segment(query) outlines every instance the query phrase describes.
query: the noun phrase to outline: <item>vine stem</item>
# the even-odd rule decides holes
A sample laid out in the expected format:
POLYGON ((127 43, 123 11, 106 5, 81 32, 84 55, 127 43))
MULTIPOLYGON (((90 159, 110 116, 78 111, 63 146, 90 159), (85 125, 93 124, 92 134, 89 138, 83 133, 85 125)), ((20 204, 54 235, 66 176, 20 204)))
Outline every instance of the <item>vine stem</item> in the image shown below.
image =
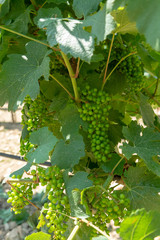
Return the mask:
POLYGON ((35 42, 39 43, 48 47, 55 51, 62 51, 60 49, 53 47, 52 47, 49 45, 43 42, 31 37, 25 35, 17 32, 13 30, 7 28, 3 26, 0 26, 0 29, 3 29, 4 30, 12 33, 20 36, 35 42))
POLYGON ((50 77, 56 81, 68 94, 73 100, 74 98, 70 92, 65 88, 63 84, 58 81, 60 80, 57 80, 54 76, 50 74, 50 77))
POLYGON ((7 180, 11 183, 35 183, 35 181, 28 179, 25 180, 21 179, 9 179, 11 180, 7 180))
MULTIPOLYGON (((41 209, 29 200, 23 195, 23 198, 27 201, 33 206, 39 210, 41 210, 41 209)), ((9 180, 5 181, 15 190, 20 194, 20 191, 19 191, 11 184, 9 180)))
POLYGON ((111 71, 103 83, 102 86, 101 90, 103 90, 104 87, 107 81, 112 74, 115 70, 120 64, 120 63, 126 59, 128 57, 132 55, 137 53, 138 52, 133 52, 131 53, 130 53, 122 58, 111 71))
POLYGON ((70 76, 74 92, 75 96, 76 103, 77 102, 79 102, 79 95, 77 87, 77 83, 75 77, 75 73, 74 73, 68 58, 66 54, 65 53, 61 51, 61 54, 64 60, 70 76))
POLYGON ((157 78, 156 85, 152 98, 153 97, 156 95, 158 88, 159 82, 159 78, 157 78))
POLYGON ((80 227, 79 225, 76 225, 73 229, 71 233, 67 239, 68 240, 72 240, 74 238, 80 227))
POLYGON ((107 61, 104 75, 103 82, 104 84, 105 81, 108 68, 110 58, 111 52, 113 46, 114 36, 115 38, 115 34, 114 32, 112 38, 109 51, 107 61))

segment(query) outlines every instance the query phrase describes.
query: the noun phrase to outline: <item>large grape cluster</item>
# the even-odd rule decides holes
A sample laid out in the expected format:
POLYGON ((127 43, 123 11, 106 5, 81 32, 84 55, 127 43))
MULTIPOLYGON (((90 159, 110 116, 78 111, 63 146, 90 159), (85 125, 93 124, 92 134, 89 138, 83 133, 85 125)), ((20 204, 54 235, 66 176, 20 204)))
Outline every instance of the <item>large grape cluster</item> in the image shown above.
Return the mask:
MULTIPOLYGON (((10 202, 12 206, 12 210, 17 214, 21 213, 22 209, 27 205, 30 203, 26 199, 31 200, 33 195, 32 186, 33 184, 29 182, 27 184, 27 180, 30 180, 28 179, 27 178, 25 183, 19 183, 21 182, 15 183, 17 182, 12 183, 12 186, 10 191, 8 191, 8 195, 9 197, 7 201, 9 204, 10 202)), ((15 177, 16 176, 11 177, 14 179, 15 177)))
POLYGON ((88 138, 90 139, 91 143, 91 150, 96 158, 98 163, 106 162, 108 158, 112 157, 111 156, 110 151, 110 146, 108 136, 109 123, 108 120, 109 111, 111 107, 110 103, 110 99, 109 95, 105 92, 101 91, 98 91, 96 88, 92 89, 88 86, 82 92, 81 98, 82 102, 82 106, 83 107, 79 108, 80 116, 81 117, 83 121, 87 121, 89 123, 88 134, 88 138))
POLYGON ((112 192, 108 190, 104 191, 97 187, 93 188, 95 189, 88 190, 85 194, 86 194, 86 200, 88 201, 88 205, 90 210, 90 217, 87 219, 102 230, 107 232, 107 229, 106 224, 111 222, 109 221, 113 220, 115 225, 115 226, 119 226, 121 221, 126 216, 130 214, 129 207, 130 209, 130 199, 126 198, 124 194, 119 191, 114 191, 112 192))
POLYGON ((115 41, 113 46, 111 54, 111 58, 115 60, 116 62, 117 63, 126 56, 130 54, 132 54, 131 55, 127 57, 119 64, 117 68, 121 73, 126 75, 127 79, 127 85, 128 91, 136 93, 142 89, 144 84, 143 77, 144 73, 142 65, 142 61, 140 59, 136 54, 137 50, 136 47, 129 46, 126 44, 121 44, 116 41, 115 41))
POLYGON ((56 166, 54 166, 47 169, 40 167, 37 168, 37 172, 38 173, 34 172, 31 173, 35 174, 35 178, 37 173, 40 182, 42 186, 46 186, 46 190, 48 193, 48 202, 45 203, 40 216, 39 220, 38 228, 44 225, 48 226, 48 232, 51 233, 53 232, 55 239, 60 240, 65 240, 64 234, 67 228, 67 224, 66 223, 68 219, 67 215, 70 215, 70 209, 69 205, 68 198, 65 193, 65 187, 63 178, 61 170, 56 166))

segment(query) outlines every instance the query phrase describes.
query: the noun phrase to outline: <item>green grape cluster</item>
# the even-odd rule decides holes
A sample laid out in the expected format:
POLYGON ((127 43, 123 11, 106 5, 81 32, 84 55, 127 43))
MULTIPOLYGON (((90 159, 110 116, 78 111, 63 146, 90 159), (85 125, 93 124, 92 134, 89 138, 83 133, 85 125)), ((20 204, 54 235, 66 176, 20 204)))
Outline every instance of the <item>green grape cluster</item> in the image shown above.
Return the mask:
MULTIPOLYGON (((33 195, 32 187, 32 183, 28 182, 27 184, 27 181, 28 179, 25 179, 26 181, 25 183, 16 182, 11 184, 13 185, 12 186, 10 191, 8 191, 8 195, 9 197, 7 201, 9 204, 10 202, 12 206, 12 210, 17 214, 21 213, 22 209, 27 205, 30 203, 26 199, 31 200, 33 195)), ((16 176, 11 177, 14 179, 15 177, 16 176)), ((18 177, 21 178, 21 176, 18 177)))
POLYGON ((110 108, 111 110, 110 100, 111 100, 109 96, 106 92, 100 91, 99 92, 96 88, 92 89, 88 86, 82 91, 81 99, 82 101, 82 106, 83 107, 79 108, 80 116, 81 117, 83 121, 87 121, 89 123, 88 134, 88 138, 90 139, 91 145, 91 150, 93 153, 98 163, 102 163, 107 161, 111 156, 110 151, 110 146, 108 136, 109 123, 108 118, 110 108))
POLYGON ((111 222, 109 221, 113 220, 115 225, 115 226, 119 226, 121 221, 126 216, 130 214, 129 207, 130 209, 130 200, 122 193, 119 192, 121 191, 116 191, 112 192, 108 190, 102 192, 101 188, 96 187, 93 189, 89 190, 85 193, 89 208, 90 212, 90 217, 87 219, 102 230, 107 232, 107 229, 106 224, 111 222))
POLYGON ((20 150, 21 155, 25 157, 26 153, 32 148, 36 146, 32 144, 31 144, 29 140, 30 133, 37 130, 42 127, 47 126, 52 130, 52 126, 54 123, 53 119, 54 115, 54 113, 50 113, 48 109, 49 105, 50 105, 50 101, 48 100, 41 94, 42 95, 38 95, 36 99, 34 100, 33 101, 29 95, 27 96, 26 97, 24 101, 24 106, 22 110, 22 123, 23 127, 26 126, 27 126, 28 135, 23 139, 21 139, 20 150))
POLYGON ((34 131, 42 127, 47 126, 51 123, 53 119, 53 115, 52 113, 50 114, 48 110, 49 104, 50 106, 50 101, 45 98, 41 93, 40 95, 36 96, 38 97, 34 100, 33 101, 29 95, 27 96, 26 97, 24 101, 24 106, 22 110, 22 125, 27 125, 27 130, 30 131, 34 131))
POLYGON ((46 190, 48 193, 48 202, 45 203, 40 216, 39 220, 38 228, 43 227, 41 226, 45 225, 48 227, 48 232, 51 233, 53 232, 55 239, 65 240, 64 234, 67 228, 67 224, 66 223, 68 219, 67 215, 70 215, 70 209, 69 205, 68 198, 65 193, 65 187, 62 173, 58 166, 53 166, 46 169, 39 167, 37 169, 37 173, 32 171, 32 175, 33 173, 36 178, 36 174, 38 174, 38 179, 42 186, 46 186, 46 190))
POLYGON ((130 92, 135 93, 139 91, 143 88, 144 84, 143 75, 144 75, 144 71, 142 66, 142 62, 138 56, 136 54, 137 50, 136 47, 129 46, 126 44, 121 44, 116 41, 115 41, 113 46, 111 54, 111 58, 115 59, 117 63, 126 56, 130 54, 132 54, 131 55, 127 57, 119 64, 117 68, 121 73, 126 75, 127 79, 127 87, 130 92))

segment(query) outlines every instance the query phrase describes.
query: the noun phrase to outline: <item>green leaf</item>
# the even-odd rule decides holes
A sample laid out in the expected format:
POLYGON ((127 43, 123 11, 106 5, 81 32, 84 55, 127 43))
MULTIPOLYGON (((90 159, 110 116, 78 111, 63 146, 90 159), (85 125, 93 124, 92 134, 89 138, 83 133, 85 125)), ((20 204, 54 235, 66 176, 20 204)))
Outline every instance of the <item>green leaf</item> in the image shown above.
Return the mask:
POLYGON ((60 112, 59 117, 59 119, 62 125, 62 133, 65 139, 66 139, 67 136, 70 135, 70 138, 75 137, 73 136, 79 133, 80 126, 84 125, 83 124, 83 120, 80 117, 80 115, 76 106, 74 105, 76 104, 69 104, 60 112))
MULTIPOLYGON (((154 51, 152 50, 153 51, 149 51, 141 44, 137 45, 137 47, 138 53, 143 63, 144 67, 146 70, 154 75, 159 76, 159 69, 160 63, 160 59, 156 59, 156 56, 154 56, 154 51), (153 57, 152 55, 153 53, 153 57)), ((158 54, 157 55, 159 58, 158 54)))
POLYGON ((95 14, 91 16, 88 16, 84 22, 84 26, 91 26, 92 28, 92 29, 91 33, 97 37, 98 41, 102 41, 105 40, 108 35, 111 34, 113 30, 114 30, 116 25, 112 16, 108 12, 107 5, 105 4, 102 10, 100 10, 95 14))
POLYGON ((62 138, 56 145, 52 156, 51 162, 52 160, 52 165, 57 165, 61 168, 68 169, 79 163, 80 158, 85 156, 85 144, 84 144, 82 135, 80 135, 79 130, 80 130, 80 126, 84 124, 80 117, 76 106, 72 104, 69 104, 61 111, 59 115, 59 119, 62 125, 62 133, 64 137, 64 141, 62 138))
POLYGON ((80 18, 84 17, 84 18, 88 15, 89 15, 93 13, 97 10, 99 3, 103 0, 91 0, 93 1, 88 0, 84 0, 78 1, 80 0, 74 0, 73 3, 73 9, 77 17, 80 18))
MULTIPOLYGON (((109 173, 111 173, 113 169, 118 162, 121 158, 122 157, 118 157, 120 156, 116 154, 112 154, 112 157, 110 161, 105 163, 106 164, 102 164, 101 167, 104 171, 104 172, 109 173)), ((125 162, 124 158, 116 168, 114 172, 114 175, 119 175, 120 177, 123 173, 123 169, 125 162)))
POLYGON ((125 219, 121 224, 120 229, 120 236, 121 236, 123 240, 136 240, 140 239, 153 240, 156 236, 160 235, 160 227, 159 229, 160 221, 160 213, 158 213, 154 211, 147 212, 143 209, 137 211, 130 216, 125 219))
POLYGON ((33 233, 25 238, 25 240, 51 240, 51 235, 48 234, 43 232, 39 232, 37 233, 33 233))
POLYGON ((84 172, 78 172, 72 177, 68 177, 68 173, 67 170, 64 174, 64 178, 66 187, 67 194, 68 196, 71 209, 71 213, 73 217, 74 216, 81 218, 88 217, 88 215, 86 215, 84 206, 81 203, 81 191, 79 190, 82 190, 93 185, 91 180, 87 179, 88 173, 84 172))
MULTIPOLYGON (((52 165, 58 165, 60 168, 65 169, 71 168, 79 162, 80 158, 85 156, 85 146, 83 141, 83 137, 79 134, 73 136, 75 137, 73 138, 69 141, 69 139, 68 138, 69 144, 68 142, 61 139, 56 145, 51 159, 52 165)), ((68 136, 69 138, 69 135, 68 136)))
POLYGON ((149 170, 150 170, 158 176, 160 176, 160 166, 159 162, 154 161, 153 157, 157 155, 159 155, 160 145, 160 134, 159 132, 155 132, 154 129, 150 128, 144 128, 144 129, 137 125, 136 122, 132 121, 130 125, 127 127, 123 127, 123 134, 125 138, 130 142, 128 143, 124 143, 122 147, 122 151, 125 156, 129 159, 132 155, 132 154, 136 154, 141 158, 142 158, 149 170))
POLYGON ((160 191, 160 178, 150 172, 147 171, 146 167, 130 167, 128 171, 125 174, 125 178, 123 179, 127 187, 127 197, 129 197, 131 201, 131 208, 134 209, 144 208, 147 210, 155 210, 159 212, 160 212, 160 197, 159 193, 160 191))
POLYGON ((10 0, 1 0, 0 3, 0 18, 4 17, 9 11, 10 7, 10 0))
POLYGON ((154 123, 155 115, 153 110, 150 104, 147 101, 148 99, 149 98, 140 93, 140 110, 143 120, 144 124, 148 127, 154 127, 154 123))
POLYGON ((47 80, 49 76, 49 57, 46 56, 50 53, 44 45, 38 44, 34 42, 30 42, 26 45, 27 55, 15 54, 9 55, 9 59, 3 65, 2 70, 0 74, 0 105, 2 105, 8 101, 9 103, 9 110, 16 110, 18 106, 24 99, 26 95, 30 95, 32 99, 35 98, 39 92, 39 88, 38 79, 43 75, 47 80))
POLYGON ((136 26, 136 23, 134 22, 130 22, 126 11, 125 9, 123 9, 119 10, 113 11, 111 15, 115 18, 114 19, 118 24, 117 28, 115 30, 116 33, 127 34, 125 33, 136 34, 138 33, 136 26))
POLYGON ((33 10, 33 8, 30 4, 30 6, 24 10, 23 11, 20 15, 16 15, 18 16, 13 23, 9 25, 9 28, 14 30, 20 33, 26 34, 28 31, 28 26, 29 22, 31 25, 31 21, 30 14, 31 10, 33 10))
POLYGON ((92 35, 87 32, 83 29, 83 21, 76 20, 72 19, 68 19, 67 22, 65 19, 51 18, 41 18, 38 23, 39 28, 47 28, 46 32, 47 36, 47 39, 50 45, 51 46, 55 46, 53 45, 59 44, 60 49, 66 54, 70 54, 75 58, 79 57, 83 60, 89 62, 90 62, 91 58, 93 54, 94 46, 94 40, 92 35))
POLYGON ((59 8, 55 7, 56 8, 41 8, 38 10, 38 14, 37 15, 34 19, 34 21, 37 25, 39 20, 41 18, 57 18, 55 17, 61 18, 62 16, 62 14, 59 8))
POLYGON ((13 172, 10 176, 11 178, 14 174, 15 176, 22 175, 23 175, 24 171, 28 172, 30 169, 32 165, 32 163, 28 162, 26 165, 19 169, 13 172))
POLYGON ((127 9, 129 18, 133 21, 136 21, 136 25, 140 33, 145 35, 147 41, 152 47, 158 51, 160 50, 160 27, 159 29, 160 16, 159 11, 160 13, 160 7, 159 0, 154 0, 154 2, 151 0, 145 1, 147 0, 140 0, 142 1, 136 0, 128 0, 128 2, 127 9))
POLYGON ((61 92, 59 95, 55 96, 52 98, 52 102, 49 109, 51 110, 49 111, 54 111, 58 112, 64 109, 65 108, 68 101, 68 94, 67 96, 65 92, 61 92))
POLYGON ((43 127, 36 131, 31 133, 30 138, 30 142, 33 144, 35 144, 39 146, 33 151, 29 150, 31 151, 27 153, 26 156, 29 162, 39 163, 43 163, 49 159, 49 153, 53 148, 55 145, 57 141, 57 138, 49 131, 47 127, 43 127))

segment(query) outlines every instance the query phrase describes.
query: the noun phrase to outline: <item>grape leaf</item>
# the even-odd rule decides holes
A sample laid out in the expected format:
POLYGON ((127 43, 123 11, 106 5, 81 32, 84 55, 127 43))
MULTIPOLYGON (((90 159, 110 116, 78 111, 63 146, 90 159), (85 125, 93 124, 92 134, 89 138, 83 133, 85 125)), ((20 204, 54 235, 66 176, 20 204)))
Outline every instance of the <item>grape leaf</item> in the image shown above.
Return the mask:
MULTIPOLYGON (((110 173, 111 173, 113 169, 119 161, 122 158, 118 157, 120 156, 116 154, 112 154, 111 160, 109 162, 105 162, 107 163, 101 165, 101 168, 105 171, 103 172, 110 173)), ((125 162, 124 158, 116 168, 114 171, 114 175, 118 175, 120 176, 122 175, 125 162)))
POLYGON ((69 134, 71 139, 74 135, 79 133, 80 126, 84 125, 82 120, 75 104, 69 104, 60 112, 59 117, 59 119, 62 125, 62 133, 65 139, 69 134))
POLYGON ((61 18, 62 16, 62 14, 59 8, 55 7, 56 8, 45 8, 47 9, 43 8, 40 8, 38 11, 38 13, 36 17, 35 16, 34 21, 37 25, 39 20, 41 18, 54 18, 56 17, 61 18))
POLYGON ((25 96, 29 94, 34 99, 39 92, 39 88, 38 79, 43 75, 47 80, 49 76, 49 57, 46 56, 50 53, 44 45, 38 44, 34 42, 30 42, 26 45, 27 55, 15 54, 9 55, 9 60, 3 63, 2 71, 0 74, 0 105, 2 105, 8 101, 9 103, 9 110, 16 110, 19 104, 24 100, 25 96))
POLYGON ((102 0, 91 0, 93 1, 88 0, 84 0, 78 1, 80 0, 74 0, 73 3, 73 9, 75 13, 78 18, 82 18, 84 15, 84 19, 87 15, 94 13, 97 9, 99 4, 102 0))
POLYGON ((34 151, 32 150, 26 154, 26 158, 27 158, 29 162, 39 163, 43 163, 49 159, 49 153, 53 148, 57 141, 57 138, 54 136, 53 136, 52 132, 49 131, 47 127, 43 127, 36 131, 31 133, 30 138, 29 138, 31 143, 34 144, 38 145, 38 146, 34 151))
POLYGON ((16 176, 21 175, 25 172, 24 171, 28 172, 30 169, 32 165, 32 163, 28 162, 26 165, 19 169, 13 172, 10 176, 11 178, 14 174, 16 176))
POLYGON ((160 16, 159 11, 160 13, 160 7, 159 0, 154 0, 154 2, 151 0, 145 1, 147 0, 140 0, 142 1, 136 0, 128 0, 128 2, 127 9, 129 18, 133 21, 136 21, 136 25, 140 33, 144 34, 148 43, 155 49, 158 51, 160 50, 160 27, 159 29, 160 16))
POLYGON ((20 15, 16 15, 18 16, 13 23, 9 25, 9 28, 14 30, 20 33, 26 34, 28 31, 28 24, 31 23, 30 14, 31 10, 33 10, 33 8, 31 4, 28 8, 24 9, 24 10, 20 15))
POLYGON ((86 215, 84 206, 80 204, 81 200, 81 191, 79 190, 82 190, 93 185, 91 180, 87 179, 88 173, 84 172, 77 172, 73 177, 69 177, 68 174, 67 170, 64 174, 64 178, 66 187, 67 194, 69 199, 71 210, 72 217, 73 216, 79 217, 81 218, 88 217, 88 215, 86 215))
POLYGON ((85 156, 85 146, 83 141, 83 137, 79 134, 76 134, 69 142, 69 144, 66 140, 65 142, 62 138, 56 145, 51 159, 52 165, 58 165, 60 168, 65 169, 66 169, 70 168, 79 163, 80 158, 85 156))
POLYGON ((160 212, 160 194, 159 196, 160 188, 160 178, 150 172, 147 171, 146 167, 130 167, 128 171, 125 174, 125 178, 123 179, 126 184, 128 190, 127 194, 131 201, 131 208, 133 209, 144 208, 147 210, 155 210, 160 212))
POLYGON ((133 34, 137 34, 138 30, 137 32, 136 23, 134 22, 130 22, 126 11, 125 9, 123 9, 119 10, 113 11, 111 15, 115 18, 114 19, 118 24, 117 29, 116 27, 115 32, 123 34, 128 33, 133 34))
POLYGON ((106 3, 103 8, 104 9, 100 10, 95 14, 91 16, 88 16, 84 22, 84 26, 91 26, 92 28, 91 33, 97 37, 98 41, 102 41, 105 40, 108 35, 112 33, 112 32, 115 28, 116 25, 114 20, 113 18, 108 11, 106 3))
POLYGON ((90 62, 90 60, 93 54, 94 46, 94 39, 92 35, 87 32, 83 29, 83 21, 76 20, 72 19, 68 19, 67 22, 65 19, 51 18, 41 18, 38 23, 39 28, 47 28, 46 32, 47 36, 47 39, 50 45, 51 46, 55 46, 53 45, 59 44, 60 49, 66 54, 70 53, 75 58, 79 57, 83 60, 90 62))
POLYGON ((156 55, 155 57, 154 54, 153 55, 151 54, 155 52, 152 50, 153 51, 149 51, 141 44, 137 45, 137 47, 138 53, 143 63, 145 69, 146 69, 151 73, 153 73, 153 75, 159 76, 159 69, 160 63, 160 59, 156 59, 156 55))
POLYGON ((0 18, 4 17, 9 11, 10 7, 10 0, 1 0, 0 5, 0 18))
POLYGON ((51 240, 51 235, 43 232, 39 232, 37 233, 33 233, 25 238, 25 240, 51 240))
POLYGON ((160 176, 160 166, 159 162, 153 161, 153 157, 159 154, 160 146, 160 134, 159 132, 155 132, 154 129, 150 128, 144 128, 144 129, 137 125, 135 121, 132 121, 130 125, 127 127, 123 127, 122 131, 124 136, 129 142, 130 143, 123 143, 122 150, 123 154, 129 159, 132 155, 132 154, 136 154, 141 158, 142 158, 149 170, 150 170, 158 176, 160 176))
POLYGON ((157 236, 160 234, 160 227, 159 229, 160 221, 160 213, 158 213, 155 211, 153 211, 147 212, 143 209, 137 211, 130 216, 125 219, 121 224, 120 229, 120 236, 121 236, 123 240, 136 240, 141 239, 152 240, 157 236))
POLYGON ((140 93, 140 109, 144 124, 149 127, 154 127, 154 121, 155 115, 153 110, 150 104, 147 101, 148 99, 149 98, 140 93))

